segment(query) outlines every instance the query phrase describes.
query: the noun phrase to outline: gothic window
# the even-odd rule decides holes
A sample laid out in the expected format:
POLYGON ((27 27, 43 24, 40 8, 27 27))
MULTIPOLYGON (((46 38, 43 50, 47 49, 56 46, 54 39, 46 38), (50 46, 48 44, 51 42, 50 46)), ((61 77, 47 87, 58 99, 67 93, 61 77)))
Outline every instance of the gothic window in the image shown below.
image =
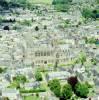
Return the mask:
POLYGON ((50 56, 50 51, 48 51, 47 54, 47 56, 50 56))
POLYGON ((47 61, 44 61, 44 64, 47 64, 47 61))
POLYGON ((42 51, 41 54, 42 57, 44 55, 42 51))
POLYGON ((36 56, 40 56, 40 52, 36 51, 38 52, 35 52, 35 56, 38 57, 36 56))
POLYGON ((44 56, 46 56, 46 52, 44 52, 44 56))

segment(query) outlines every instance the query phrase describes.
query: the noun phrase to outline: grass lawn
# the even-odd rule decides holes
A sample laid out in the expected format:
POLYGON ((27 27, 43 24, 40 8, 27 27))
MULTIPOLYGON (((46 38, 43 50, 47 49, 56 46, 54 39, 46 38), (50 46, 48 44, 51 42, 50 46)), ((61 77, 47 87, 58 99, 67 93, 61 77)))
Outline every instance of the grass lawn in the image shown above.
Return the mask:
POLYGON ((40 100, 40 98, 36 96, 28 96, 24 97, 24 100, 40 100))
POLYGON ((11 85, 7 87, 10 88, 14 88, 18 87, 19 83, 18 85, 18 82, 14 81, 10 84, 11 85))
POLYGON ((52 4, 52 1, 54 0, 29 0, 29 2, 36 4, 52 4))
POLYGON ((47 92, 49 89, 49 87, 48 87, 46 82, 43 82, 41 86, 42 86, 42 88, 46 89, 47 92))

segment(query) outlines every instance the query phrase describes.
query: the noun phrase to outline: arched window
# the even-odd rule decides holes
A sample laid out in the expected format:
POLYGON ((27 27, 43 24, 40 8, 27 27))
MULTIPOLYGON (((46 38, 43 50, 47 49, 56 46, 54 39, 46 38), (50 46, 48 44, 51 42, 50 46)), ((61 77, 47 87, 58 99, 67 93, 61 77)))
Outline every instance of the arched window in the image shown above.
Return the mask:
POLYGON ((40 56, 40 52, 38 51, 36 52, 35 53, 36 58, 37 57, 40 56))
POLYGON ((46 56, 46 51, 44 51, 44 56, 46 56))
POLYGON ((47 61, 44 61, 44 64, 47 64, 47 61))

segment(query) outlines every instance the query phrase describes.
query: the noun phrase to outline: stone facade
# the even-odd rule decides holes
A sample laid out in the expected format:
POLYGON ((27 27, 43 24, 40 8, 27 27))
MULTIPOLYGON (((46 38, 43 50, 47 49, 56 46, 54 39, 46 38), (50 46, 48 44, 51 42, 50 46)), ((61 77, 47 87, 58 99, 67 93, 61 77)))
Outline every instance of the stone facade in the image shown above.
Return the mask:
POLYGON ((33 62, 35 66, 43 66, 51 64, 55 64, 55 63, 57 60, 59 64, 65 64, 63 63, 67 64, 66 63, 69 59, 67 55, 69 55, 69 47, 66 45, 65 44, 63 48, 61 47, 46 47, 48 46, 44 47, 40 46, 40 47, 34 49, 33 54, 33 59, 34 57, 33 62))

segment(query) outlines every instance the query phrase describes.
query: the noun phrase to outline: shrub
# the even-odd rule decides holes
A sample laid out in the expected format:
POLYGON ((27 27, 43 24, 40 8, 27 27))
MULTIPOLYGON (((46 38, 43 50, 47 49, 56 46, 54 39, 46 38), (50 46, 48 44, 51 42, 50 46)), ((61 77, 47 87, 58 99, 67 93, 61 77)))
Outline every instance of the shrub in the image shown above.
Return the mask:
POLYGON ((87 84, 82 83, 81 85, 81 83, 77 83, 75 87, 75 94, 80 97, 85 98, 86 98, 89 92, 89 88, 88 88, 87 84))
POLYGON ((35 31, 38 31, 39 29, 39 27, 37 25, 35 28, 35 31))
POLYGON ((65 100, 70 99, 72 96, 73 95, 72 88, 70 84, 65 84, 62 89, 61 97, 65 100))
POLYGON ((60 83, 58 79, 54 79, 48 82, 48 86, 49 86, 52 92, 54 92, 54 94, 58 97, 60 97, 61 87, 60 83))
POLYGON ((42 81, 42 76, 40 72, 38 71, 36 71, 35 76, 36 80, 38 81, 42 81))

